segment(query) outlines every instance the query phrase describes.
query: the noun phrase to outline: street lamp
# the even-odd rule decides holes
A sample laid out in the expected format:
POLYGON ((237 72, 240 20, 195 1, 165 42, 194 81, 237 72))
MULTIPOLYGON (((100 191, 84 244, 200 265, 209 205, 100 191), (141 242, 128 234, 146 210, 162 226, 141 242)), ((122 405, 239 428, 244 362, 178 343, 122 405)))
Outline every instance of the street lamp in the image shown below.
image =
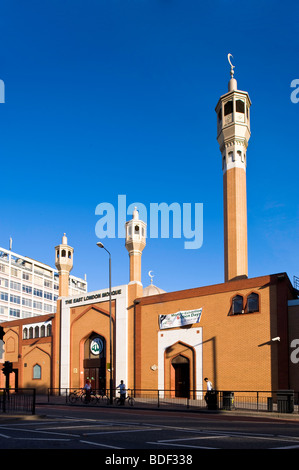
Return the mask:
POLYGON ((112 405, 113 401, 113 377, 112 346, 112 318, 111 297, 111 255, 110 253, 101 242, 97 242, 97 246, 104 249, 108 254, 109 256, 109 307, 110 327, 110 402, 112 405))

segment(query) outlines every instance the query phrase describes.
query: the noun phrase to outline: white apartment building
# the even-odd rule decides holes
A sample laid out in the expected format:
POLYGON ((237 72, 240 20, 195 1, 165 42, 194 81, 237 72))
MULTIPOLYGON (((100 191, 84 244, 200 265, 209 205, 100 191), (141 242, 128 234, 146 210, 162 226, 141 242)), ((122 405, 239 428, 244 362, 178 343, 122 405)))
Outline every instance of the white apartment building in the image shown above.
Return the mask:
MULTIPOLYGON (((56 302, 59 295, 59 279, 58 270, 43 263, 21 255, 0 247, 0 321, 5 321, 14 320, 17 318, 26 318, 44 314, 56 313, 56 302)), ((69 275, 69 295, 75 295, 87 292, 87 284, 86 277, 83 279, 69 275)))

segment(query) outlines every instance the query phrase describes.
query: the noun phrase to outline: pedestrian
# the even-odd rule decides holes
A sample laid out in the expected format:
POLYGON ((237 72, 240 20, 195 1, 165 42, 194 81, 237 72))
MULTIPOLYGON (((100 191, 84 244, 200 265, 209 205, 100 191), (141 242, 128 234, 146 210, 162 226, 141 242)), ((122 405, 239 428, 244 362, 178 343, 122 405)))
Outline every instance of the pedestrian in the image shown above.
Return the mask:
POLYGON ((90 402, 91 395, 91 391, 92 389, 91 384, 89 380, 90 379, 87 379, 84 388, 83 386, 83 390, 85 390, 85 394, 86 394, 85 400, 86 402, 90 402))
POLYGON ((115 387, 121 389, 119 390, 120 396, 120 401, 121 405, 124 405, 126 397, 126 387, 122 379, 120 383, 117 387, 115 387))
POLYGON ((211 381, 207 378, 205 378, 204 381, 206 382, 207 386, 207 393, 206 393, 204 398, 205 398, 206 403, 208 404, 208 402, 212 392, 213 392, 213 386, 211 381))

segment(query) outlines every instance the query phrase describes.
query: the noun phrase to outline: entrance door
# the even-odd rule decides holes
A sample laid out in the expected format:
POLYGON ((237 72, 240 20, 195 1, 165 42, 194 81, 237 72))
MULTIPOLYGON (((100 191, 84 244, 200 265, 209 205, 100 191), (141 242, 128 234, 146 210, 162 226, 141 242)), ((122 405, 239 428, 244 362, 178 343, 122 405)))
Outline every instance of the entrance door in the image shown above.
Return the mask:
POLYGON ((84 358, 83 362, 84 372, 84 380, 89 379, 93 390, 101 390, 105 391, 106 387, 106 342, 104 338, 96 333, 92 333, 89 338, 85 341, 84 348, 84 358))
POLYGON ((182 397, 189 398, 190 394, 190 364, 188 358, 183 356, 179 355, 172 361, 172 365, 175 371, 175 397, 182 397))

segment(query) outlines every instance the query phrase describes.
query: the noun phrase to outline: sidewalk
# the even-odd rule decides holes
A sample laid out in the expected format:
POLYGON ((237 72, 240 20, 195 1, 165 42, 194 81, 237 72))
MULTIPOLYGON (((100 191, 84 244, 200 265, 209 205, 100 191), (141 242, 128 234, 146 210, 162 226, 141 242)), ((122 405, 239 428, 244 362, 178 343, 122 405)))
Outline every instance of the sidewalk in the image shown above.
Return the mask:
MULTIPOLYGON (((121 414, 122 409, 126 409, 128 410, 132 409, 149 411, 149 410, 166 412, 179 413, 183 412, 193 414, 220 415, 228 417, 241 417, 265 419, 284 420, 299 422, 299 413, 296 411, 292 413, 279 413, 275 411, 270 412, 265 410, 256 410, 236 409, 226 410, 222 409, 214 410, 209 410, 206 408, 192 409, 188 409, 184 407, 180 408, 149 407, 136 404, 133 408, 129 407, 121 408, 113 406, 114 411, 119 410, 121 414)), ((42 413, 42 406, 52 406, 69 405, 70 409, 73 407, 85 407, 90 405, 71 405, 66 402, 65 397, 56 397, 56 400, 48 401, 46 396, 39 396, 37 399, 36 404, 40 409, 41 413, 31 414, 18 414, 0 413, 0 424, 2 424, 6 421, 17 420, 27 420, 42 419, 47 417, 46 411, 42 413)), ((111 408, 109 405, 101 405, 99 406, 94 406, 95 409, 111 408)))

